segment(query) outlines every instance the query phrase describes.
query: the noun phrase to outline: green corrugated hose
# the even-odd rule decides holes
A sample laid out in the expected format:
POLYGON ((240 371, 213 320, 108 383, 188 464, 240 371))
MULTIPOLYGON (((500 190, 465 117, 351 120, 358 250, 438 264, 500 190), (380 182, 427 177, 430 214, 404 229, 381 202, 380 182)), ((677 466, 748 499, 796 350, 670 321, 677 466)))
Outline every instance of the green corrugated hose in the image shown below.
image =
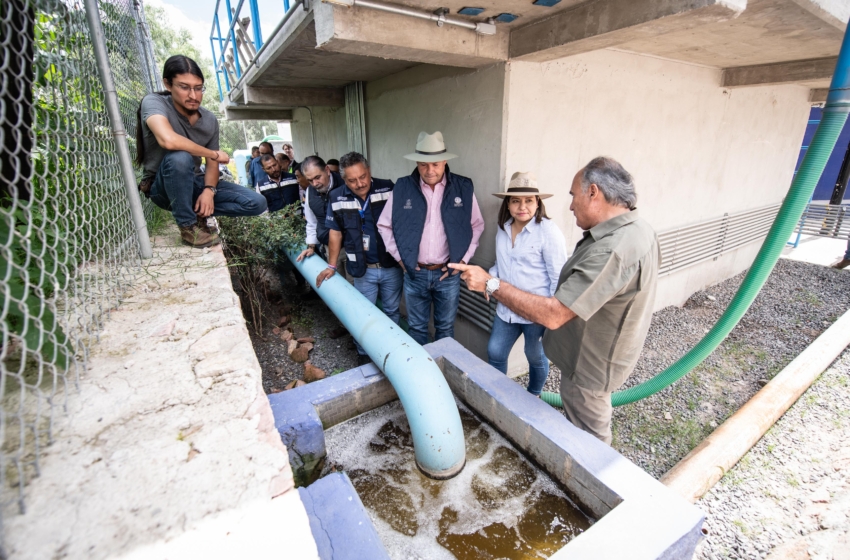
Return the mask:
MULTIPOLYGON (((847 88, 848 62, 850 51, 846 34, 823 117, 808 150, 766 238, 753 264, 729 306, 715 325, 696 346, 676 362, 652 378, 636 386, 613 394, 612 403, 615 407, 635 402, 661 391, 694 369, 724 340, 746 312, 763 286, 774 267, 808 203, 846 121, 850 107, 847 88)), ((558 407, 563 406, 560 394, 545 391, 541 396, 545 403, 558 407)))

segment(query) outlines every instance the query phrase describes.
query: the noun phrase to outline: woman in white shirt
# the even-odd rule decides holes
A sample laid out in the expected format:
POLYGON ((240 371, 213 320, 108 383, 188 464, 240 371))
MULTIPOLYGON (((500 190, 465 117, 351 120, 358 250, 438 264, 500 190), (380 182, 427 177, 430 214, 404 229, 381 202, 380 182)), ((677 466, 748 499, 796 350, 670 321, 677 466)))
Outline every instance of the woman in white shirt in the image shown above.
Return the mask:
MULTIPOLYGON (((561 270, 567 259, 564 237, 555 224, 548 218, 542 200, 553 195, 539 192, 534 174, 517 172, 513 174, 507 191, 493 195, 504 199, 498 217, 499 228, 496 235, 496 263, 489 271, 490 275, 504 280, 524 291, 548 297, 554 294, 561 270)), ((549 361, 543 350, 542 339, 545 329, 542 325, 530 322, 499 303, 488 345, 488 357, 490 365, 506 374, 509 353, 520 335, 524 336, 525 355, 529 364, 529 380, 527 391, 539 397, 549 372, 549 361)))

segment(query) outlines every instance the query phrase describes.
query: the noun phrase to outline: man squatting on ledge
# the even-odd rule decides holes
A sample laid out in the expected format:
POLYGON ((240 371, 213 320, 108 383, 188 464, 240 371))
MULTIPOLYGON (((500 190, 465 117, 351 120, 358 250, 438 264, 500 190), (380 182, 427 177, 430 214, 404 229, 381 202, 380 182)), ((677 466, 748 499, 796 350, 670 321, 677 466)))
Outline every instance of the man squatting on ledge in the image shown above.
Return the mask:
POLYGON ((267 211, 267 201, 261 194, 237 184, 219 180, 219 164, 229 163, 229 156, 219 149, 219 125, 215 115, 200 106, 205 88, 203 74, 194 60, 181 55, 174 55, 167 60, 163 69, 163 81, 166 91, 146 95, 142 100, 137 115, 137 164, 143 166, 143 175, 139 188, 154 204, 171 212, 180 230, 182 243, 197 248, 207 247, 221 243, 218 235, 207 227, 206 217, 215 216, 255 216, 267 211), (207 164, 204 173, 200 172, 201 157, 217 162, 216 166, 207 164))

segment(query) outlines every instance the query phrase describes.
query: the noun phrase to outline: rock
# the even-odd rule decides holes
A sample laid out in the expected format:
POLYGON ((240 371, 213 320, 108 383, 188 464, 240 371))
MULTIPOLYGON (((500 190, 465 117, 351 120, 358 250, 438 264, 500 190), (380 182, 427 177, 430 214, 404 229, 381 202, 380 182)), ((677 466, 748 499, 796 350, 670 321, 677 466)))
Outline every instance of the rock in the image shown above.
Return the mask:
POLYGON ((672 420, 673 418, 670 412, 665 412, 664 415, 664 419, 667 420, 672 420))
POLYGON ((291 331, 287 330, 284 330, 280 336, 280 337, 282 341, 287 342, 291 341, 293 336, 291 331))
POLYGON ((769 382, 769 380, 763 378, 758 380, 758 385, 761 387, 765 387, 769 382))
POLYGON ((713 302, 714 301, 716 301, 716 297, 715 296, 707 295, 707 299, 713 302))
POLYGON ((289 340, 288 343, 287 353, 291 356, 293 352, 297 349, 298 345, 297 341, 293 340, 289 340))
MULTIPOLYGON (((301 363, 306 362, 309 358, 309 350, 304 346, 299 346, 293 350, 290 354, 291 359, 297 363, 301 363)), ((295 342, 296 345, 298 343, 294 341, 289 342, 295 342)))
MULTIPOLYGON (((314 348, 314 346, 313 344, 308 342, 309 343, 299 344, 300 347, 302 347, 306 348, 308 352, 314 348)), ((300 343, 300 338, 299 341, 300 343)))
POLYGON ((280 327, 274 327, 272 331, 274 335, 280 335, 281 331, 280 327))
POLYGON ((326 377, 325 371, 315 366, 308 360, 304 364, 304 373, 303 378, 305 382, 310 383, 314 381, 320 380, 326 377))
POLYGON ((282 327, 286 325, 290 322, 291 318, 289 315, 281 315, 278 324, 279 327, 282 327))
POLYGON ((303 337, 297 339, 297 342, 301 344, 302 343, 315 343, 315 339, 312 337, 303 337))
POLYGON ((277 376, 281 376, 284 372, 284 370, 283 366, 277 366, 275 369, 275 373, 277 376))
POLYGON ((284 390, 288 390, 306 385, 306 384, 303 380, 299 379, 298 380, 294 380, 287 384, 284 388, 284 390))

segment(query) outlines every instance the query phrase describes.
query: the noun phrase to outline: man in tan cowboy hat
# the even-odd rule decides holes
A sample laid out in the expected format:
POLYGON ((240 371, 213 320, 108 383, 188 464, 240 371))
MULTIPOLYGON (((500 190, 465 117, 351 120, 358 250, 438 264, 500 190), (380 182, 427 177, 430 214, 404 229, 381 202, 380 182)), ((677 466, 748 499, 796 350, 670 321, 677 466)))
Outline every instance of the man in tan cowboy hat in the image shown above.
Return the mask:
POLYGON ((546 327, 543 343, 545 353, 561 371, 560 391, 566 415, 572 423, 607 443, 611 444, 611 393, 622 385, 633 370, 649 328, 654 301, 660 255, 656 234, 648 223, 640 218, 636 209, 636 193, 631 175, 614 159, 597 156, 575 175, 570 191, 572 198, 571 209, 584 235, 561 271, 554 296, 548 297, 528 293, 490 275, 478 267, 449 264, 451 268, 463 271, 462 278, 471 290, 484 292, 521 316, 546 327))
POLYGON ((435 340, 451 337, 459 301, 459 276, 457 272, 451 273, 447 267, 448 263, 467 263, 477 248, 484 225, 471 179, 450 172, 447 161, 458 156, 447 152, 442 134, 438 131, 432 134, 420 132, 414 153, 404 156, 407 160, 415 161, 417 166, 411 175, 398 179, 378 222, 378 229, 388 252, 398 261, 407 277, 404 283, 404 292, 408 318, 410 336, 420 344, 427 344, 432 304, 434 309, 435 340))

